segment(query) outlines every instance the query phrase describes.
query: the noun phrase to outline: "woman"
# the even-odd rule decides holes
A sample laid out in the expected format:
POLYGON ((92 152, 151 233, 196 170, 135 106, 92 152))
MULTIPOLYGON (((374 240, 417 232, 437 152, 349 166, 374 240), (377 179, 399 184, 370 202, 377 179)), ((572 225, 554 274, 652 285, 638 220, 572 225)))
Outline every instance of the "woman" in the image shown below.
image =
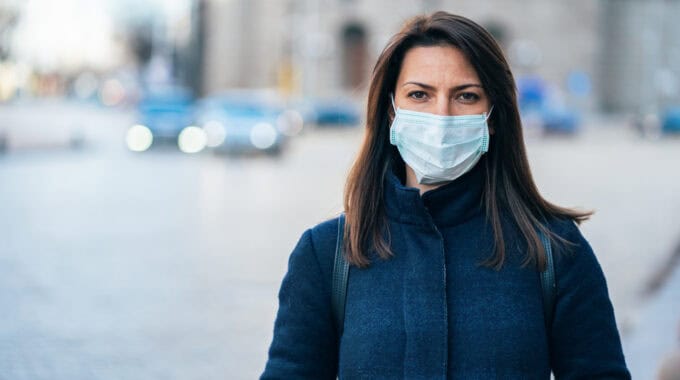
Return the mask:
POLYGON ((335 327, 331 310, 331 284, 338 219, 327 221, 305 232, 290 257, 289 266, 279 294, 280 303, 267 365, 261 379, 396 379, 491 379, 548 379, 551 371, 560 379, 629 378, 603 273, 592 251, 575 225, 587 219, 591 214, 553 205, 540 196, 530 173, 524 145, 512 74, 499 46, 483 28, 466 18, 441 12, 412 19, 391 39, 374 68, 368 97, 366 138, 346 184, 344 250, 350 269, 343 331, 335 327), (548 236, 555 255, 556 299, 552 319, 544 319, 539 274, 546 266, 546 254, 539 235, 548 236))

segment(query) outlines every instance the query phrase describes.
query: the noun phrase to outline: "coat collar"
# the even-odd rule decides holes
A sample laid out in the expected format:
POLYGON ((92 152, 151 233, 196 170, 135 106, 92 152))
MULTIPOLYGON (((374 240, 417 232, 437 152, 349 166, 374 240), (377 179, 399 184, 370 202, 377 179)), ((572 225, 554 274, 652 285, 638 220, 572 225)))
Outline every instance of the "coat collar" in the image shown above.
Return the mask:
POLYGON ((421 196, 418 189, 405 186, 396 171, 400 169, 398 165, 391 164, 386 174, 384 187, 386 214, 389 218, 403 223, 429 226, 433 221, 437 227, 451 226, 463 223, 475 215, 482 211, 482 205, 486 166, 486 154, 479 161, 471 170, 455 180, 434 189, 426 192, 421 196))

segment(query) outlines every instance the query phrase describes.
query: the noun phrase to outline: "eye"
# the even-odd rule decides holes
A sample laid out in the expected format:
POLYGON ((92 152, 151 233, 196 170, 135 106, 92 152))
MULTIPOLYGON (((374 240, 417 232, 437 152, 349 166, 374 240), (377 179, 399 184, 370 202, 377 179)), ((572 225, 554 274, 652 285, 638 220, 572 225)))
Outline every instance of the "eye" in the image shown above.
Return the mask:
POLYGON ((465 103, 473 103, 480 99, 479 95, 473 92, 463 92, 457 96, 457 100, 459 100, 465 103))
POLYGON ((417 100, 424 100, 427 96, 426 92, 422 91, 413 91, 409 93, 408 92, 408 97, 417 100))

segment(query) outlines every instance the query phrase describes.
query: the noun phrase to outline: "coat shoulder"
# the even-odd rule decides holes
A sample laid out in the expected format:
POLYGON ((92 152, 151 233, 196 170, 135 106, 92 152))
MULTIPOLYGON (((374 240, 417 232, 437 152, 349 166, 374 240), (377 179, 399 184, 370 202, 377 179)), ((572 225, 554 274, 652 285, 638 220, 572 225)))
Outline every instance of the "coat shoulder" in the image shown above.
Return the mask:
POLYGON ((555 234, 564 239, 573 239, 575 233, 579 233, 578 227, 574 220, 570 219, 562 218, 553 218, 548 220, 547 226, 552 233, 555 234))
POLYGON ((330 285, 331 281, 338 235, 338 226, 339 216, 324 221, 309 229, 311 236, 312 243, 316 257, 323 275, 327 278, 330 285))
POLYGON ((552 235, 552 241, 554 246, 553 250, 560 256, 564 255, 571 256, 579 251, 582 251, 587 243, 575 221, 571 219, 559 219, 555 218, 548 221, 547 226, 552 235))
POLYGON ((553 252, 555 252, 555 264, 558 277, 562 276, 575 275, 585 276, 589 275, 598 276, 602 276, 602 270, 599 262, 590 244, 583 235, 579 227, 573 220, 567 219, 551 220, 548 225, 552 233, 556 235, 559 239, 553 239, 553 252))

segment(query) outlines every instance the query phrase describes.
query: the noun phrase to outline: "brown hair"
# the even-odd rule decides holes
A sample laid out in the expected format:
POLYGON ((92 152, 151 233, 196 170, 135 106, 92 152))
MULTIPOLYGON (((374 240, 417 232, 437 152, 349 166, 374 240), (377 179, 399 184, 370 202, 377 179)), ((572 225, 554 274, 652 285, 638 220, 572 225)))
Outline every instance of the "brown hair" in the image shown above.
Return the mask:
POLYGON ((490 125, 495 127, 484 162, 486 177, 483 193, 483 201, 494 235, 494 254, 482 264, 498 269, 502 267, 505 257, 505 249, 501 219, 507 214, 526 240, 528 252, 523 265, 534 263, 541 271, 545 266, 545 253, 538 234, 539 229, 553 242, 568 243, 547 228, 547 220, 551 218, 566 219, 580 223, 591 216, 592 212, 579 211, 561 207, 548 202, 540 195, 531 175, 524 144, 517 102, 515 81, 501 49, 493 38, 484 28, 464 17, 443 12, 438 12, 428 16, 418 16, 408 21, 398 33, 394 35, 380 55, 372 73, 367 103, 366 133, 357 158, 350 172, 345 186, 344 205, 346 216, 344 241, 346 258, 353 266, 364 267, 369 265, 368 253, 372 248, 382 260, 391 257, 388 226, 384 208, 383 192, 384 179, 391 162, 398 168, 404 168, 404 163, 395 147, 389 144, 390 112, 389 94, 393 92, 405 53, 415 46, 453 46, 464 54, 475 69, 495 111, 490 115, 490 125))

